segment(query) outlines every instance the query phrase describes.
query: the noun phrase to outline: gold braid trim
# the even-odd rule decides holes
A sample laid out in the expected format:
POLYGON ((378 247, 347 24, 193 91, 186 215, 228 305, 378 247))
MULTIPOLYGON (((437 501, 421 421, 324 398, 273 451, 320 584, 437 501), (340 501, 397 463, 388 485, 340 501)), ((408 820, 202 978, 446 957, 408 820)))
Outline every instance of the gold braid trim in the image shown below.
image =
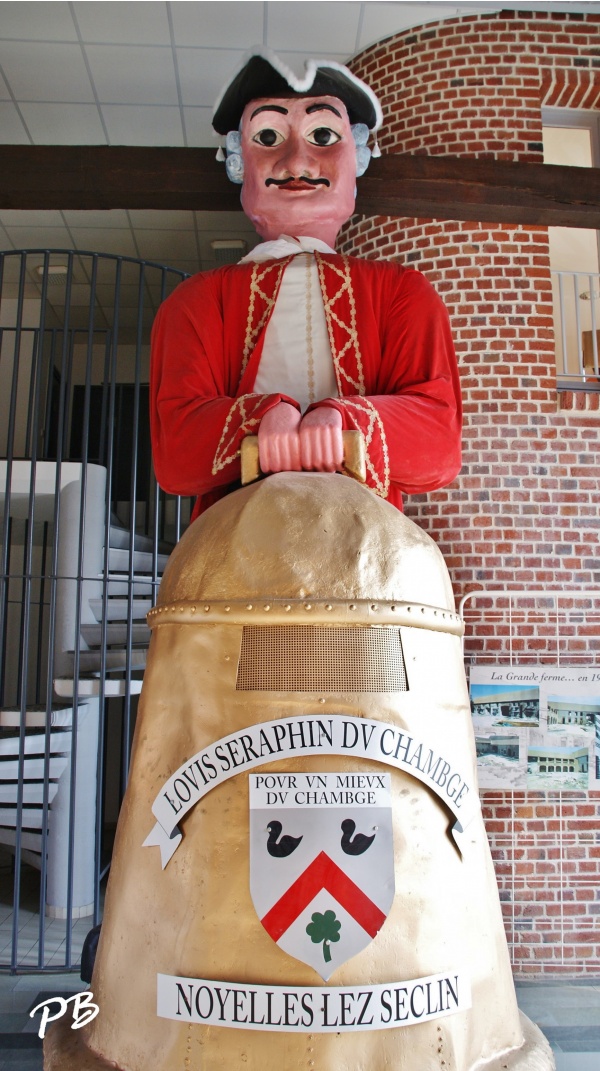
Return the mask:
POLYGON ((292 257, 288 257, 277 260, 254 264, 250 284, 250 296, 245 336, 241 374, 244 372, 259 335, 272 312, 282 275, 292 257), (268 283, 272 293, 268 295, 262 287, 263 282, 268 283), (271 273, 275 273, 274 280, 271 273))
POLYGON ((364 373, 356 322, 356 308, 348 257, 341 257, 342 269, 315 253, 318 265, 320 281, 329 338, 335 372, 340 396, 344 396, 344 386, 352 388, 354 392, 363 397, 365 393, 364 373), (339 315, 333 306, 347 293, 350 310, 350 323, 345 322, 339 315), (347 335, 346 340, 339 350, 336 343, 334 324, 338 326, 340 335, 347 335), (352 362, 355 367, 355 378, 351 375, 352 362))
POLYGON ((239 456, 240 450, 234 448, 235 439, 238 434, 243 436, 259 425, 260 419, 251 415, 246 408, 247 403, 252 402, 253 410, 261 402, 264 396, 250 395, 243 395, 232 404, 227 416, 221 437, 218 444, 212 466, 212 474, 216 475, 239 456), (227 434, 234 415, 238 409, 242 427, 233 431, 227 440, 227 434))
POLYGON ((355 418, 360 425, 360 429, 365 439, 365 448, 368 482, 377 495, 385 499, 389 496, 390 478, 389 454, 386 436, 382 420, 375 406, 366 398, 361 398, 357 400, 344 399, 344 406, 350 410, 355 410, 355 418), (372 459, 372 449, 375 432, 379 433, 383 463, 383 479, 380 478, 372 459), (365 428, 365 417, 367 421, 365 428))

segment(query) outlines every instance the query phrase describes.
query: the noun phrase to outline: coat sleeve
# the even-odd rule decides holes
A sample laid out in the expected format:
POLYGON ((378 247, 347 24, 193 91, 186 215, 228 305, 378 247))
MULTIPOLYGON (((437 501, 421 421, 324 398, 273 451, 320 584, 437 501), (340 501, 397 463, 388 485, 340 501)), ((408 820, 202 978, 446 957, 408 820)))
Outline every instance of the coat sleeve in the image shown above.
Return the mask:
POLYGON ((391 300, 382 304, 380 369, 367 381, 365 394, 326 400, 317 404, 333 406, 342 413, 344 428, 360 430, 366 438, 368 483, 383 497, 398 501, 401 494, 430 491, 450 483, 460 471, 462 409, 458 371, 447 311, 435 290, 419 272, 408 271, 400 275, 391 300))
POLYGON ((255 434, 264 414, 280 401, 298 404, 283 394, 248 394, 237 396, 237 388, 241 372, 241 352, 233 362, 225 352, 223 320, 217 288, 209 281, 195 277, 178 287, 159 309, 152 331, 150 380, 150 421, 155 472, 160 486, 169 493, 181 495, 204 495, 240 478, 239 452, 242 439, 249 434, 255 434))

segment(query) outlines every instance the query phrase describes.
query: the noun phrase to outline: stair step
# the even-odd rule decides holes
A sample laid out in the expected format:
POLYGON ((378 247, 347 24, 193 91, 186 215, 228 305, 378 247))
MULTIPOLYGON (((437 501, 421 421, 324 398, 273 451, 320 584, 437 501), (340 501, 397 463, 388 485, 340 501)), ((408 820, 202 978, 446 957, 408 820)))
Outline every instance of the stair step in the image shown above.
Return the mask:
MULTIPOLYGON (((109 598, 118 597, 129 598, 130 591, 133 597, 149 597, 153 604, 156 600, 160 578, 155 585, 151 579, 145 579, 141 580, 137 576, 130 584, 128 575, 116 572, 110 575, 107 582, 107 592, 109 598)), ((103 579, 102 575, 99 575, 99 579, 103 579)))
MULTIPOLYGON (((0 760, 0 781, 18 780, 21 768, 23 780, 42 780, 45 775, 46 767, 45 758, 31 758, 27 757, 21 766, 18 760, 0 760)), ((69 761, 67 757, 61 756, 54 756, 49 759, 49 780, 57 780, 65 770, 69 761)), ((7 824, 1 820, 0 824, 7 824)))
POLYGON ((98 697, 102 690, 105 698, 122 697, 128 694, 140 694, 142 686, 142 680, 133 679, 128 682, 124 680, 114 680, 106 678, 102 682, 99 678, 93 679, 84 678, 76 682, 68 677, 54 680, 54 692, 59 698, 72 699, 76 693, 79 699, 98 697), (100 688, 103 682, 103 689, 100 688))
MULTIPOLYGON (((131 533, 129 529, 120 525, 115 524, 111 524, 109 536, 109 546, 112 548, 129 549, 131 545, 131 533)), ((135 532, 133 546, 135 551, 143 551, 152 553, 154 549, 154 537, 135 532)), ((161 541, 159 541, 157 549, 161 552, 168 554, 171 552, 172 546, 161 541)))
MULTIPOLYGON (((146 668, 146 648, 131 650, 129 660, 125 650, 119 651, 106 651, 104 666, 106 671, 123 671, 129 666, 132 671, 146 668)), ((101 655, 100 651, 80 651, 79 656, 79 668, 82 673, 100 673, 102 670, 101 655)))
MULTIPOLYGON (((153 605, 153 600, 149 598, 134 598, 130 600, 126 598, 107 598, 106 603, 106 620, 111 621, 126 621, 128 617, 130 604, 131 604, 132 620, 145 620, 146 615, 153 605)), ((89 599, 89 604, 98 622, 102 622, 104 604, 102 599, 89 599)))
POLYGON ((135 551, 131 552, 129 549, 109 548, 109 572, 123 572, 128 573, 130 568, 130 560, 133 567, 133 574, 152 574, 155 569, 158 576, 164 572, 169 556, 165 554, 157 554, 156 559, 152 552, 135 551))
MULTIPOLYGON (((43 825, 44 810, 40 807, 34 807, 30 808, 23 808, 21 826, 25 829, 41 829, 43 825)), ((17 822, 17 808, 0 807, 0 826, 12 828, 16 828, 17 822)))
MULTIPOLYGON (((4 771, 4 776, 7 777, 3 756, 19 756, 20 742, 19 734, 8 736, 0 738, 0 771, 4 771)), ((44 755, 46 748, 46 736, 43 732, 30 735, 26 735, 24 739, 24 756, 37 755, 44 755)), ((63 754, 70 752, 71 738, 71 732, 51 732, 49 739, 49 750, 51 754, 63 754)), ((72 712, 69 709, 68 713, 70 718, 72 712)))
MULTIPOLYGON (((25 860, 25 853, 36 853, 41 857, 42 845, 42 835, 24 831, 21 835, 21 846, 23 853, 23 860, 31 862, 36 865, 36 860, 25 860)), ((0 844, 13 849, 16 845, 16 834, 12 829, 0 828, 0 844)), ((39 868, 39 859, 37 865, 39 868)))
MULTIPOLYGON (((44 801, 44 785, 41 781, 23 785, 22 794, 22 799, 24 804, 37 804, 42 805, 44 801)), ((17 783, 0 783, 0 804, 8 804, 17 805, 18 789, 17 783)), ((51 803, 55 796, 58 790, 58 785, 54 782, 50 782, 48 786, 48 802, 51 803)))
MULTIPOLYGON (((128 627, 126 622, 108 623, 104 631, 105 641, 109 646, 116 645, 125 645, 128 641, 128 627)), ((81 624, 81 634, 89 647, 98 647, 102 644, 103 630, 102 624, 85 624, 81 624)), ((134 645, 149 644, 151 634, 150 630, 146 624, 134 623, 131 627, 131 641, 134 645)))
MULTIPOLYGON (((45 729, 48 721, 46 709, 25 711, 25 729, 38 728, 45 729)), ((50 727, 70 727, 72 722, 72 710, 50 710, 50 727)), ((21 722, 21 712, 17 710, 2 710, 0 714, 0 728, 20 728, 21 722)), ((64 698, 72 698, 71 693, 64 698)))

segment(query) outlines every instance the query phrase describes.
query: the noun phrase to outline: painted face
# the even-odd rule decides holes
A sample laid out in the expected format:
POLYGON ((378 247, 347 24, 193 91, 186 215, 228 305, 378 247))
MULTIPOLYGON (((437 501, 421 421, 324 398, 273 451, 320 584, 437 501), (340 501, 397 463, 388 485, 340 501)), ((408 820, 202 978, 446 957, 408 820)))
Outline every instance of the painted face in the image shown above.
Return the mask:
POLYGON ((354 210, 356 174, 356 152, 346 107, 337 97, 316 97, 260 99, 250 102, 243 112, 241 128, 244 175, 241 198, 245 213, 265 240, 276 238, 282 233, 317 237, 333 247, 339 229, 354 210))

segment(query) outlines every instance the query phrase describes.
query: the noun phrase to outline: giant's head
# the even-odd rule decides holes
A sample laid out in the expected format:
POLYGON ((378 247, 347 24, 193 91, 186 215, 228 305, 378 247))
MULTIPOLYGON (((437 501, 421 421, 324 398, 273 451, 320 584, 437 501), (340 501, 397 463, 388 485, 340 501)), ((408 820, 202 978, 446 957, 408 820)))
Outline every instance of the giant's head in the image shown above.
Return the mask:
POLYGON ((227 172, 231 180, 242 183, 241 199, 244 210, 263 239, 276 238, 282 233, 317 237, 332 245, 340 228, 354 210, 356 176, 366 171, 371 153, 367 145, 369 133, 381 124, 381 109, 375 94, 346 68, 331 61, 308 61, 304 79, 299 79, 272 54, 254 53, 221 94, 212 121, 217 132, 226 136, 227 172))

